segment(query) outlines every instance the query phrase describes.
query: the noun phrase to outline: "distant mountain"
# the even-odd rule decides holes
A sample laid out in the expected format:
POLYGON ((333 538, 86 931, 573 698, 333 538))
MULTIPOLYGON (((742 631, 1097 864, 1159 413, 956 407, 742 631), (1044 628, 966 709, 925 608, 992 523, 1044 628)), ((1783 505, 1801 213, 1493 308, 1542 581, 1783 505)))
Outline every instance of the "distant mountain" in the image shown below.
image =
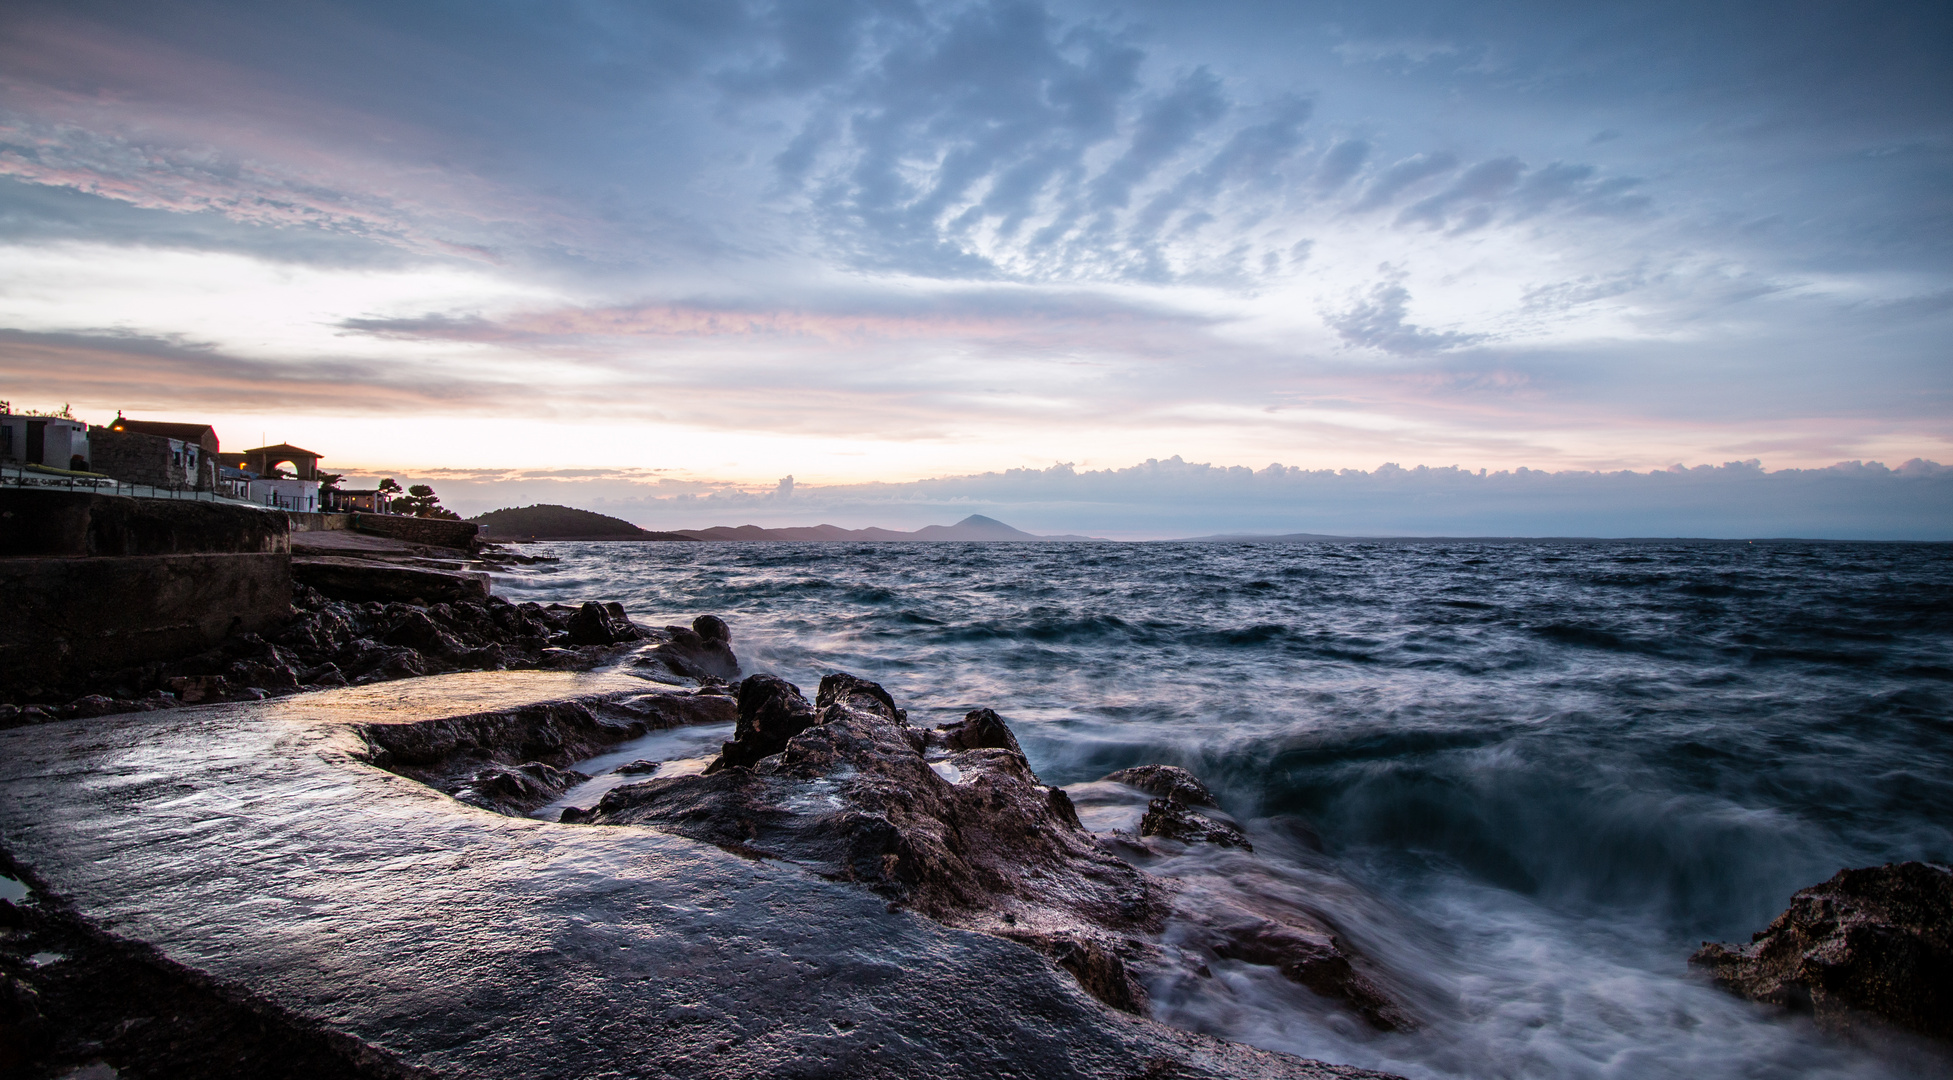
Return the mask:
POLYGON ((694 537, 668 532, 647 531, 628 521, 589 511, 554 504, 539 504, 526 507, 499 509, 468 520, 481 526, 483 538, 501 541, 532 540, 632 540, 693 541, 694 537))
POLYGON ((699 530, 679 530, 679 534, 693 539, 715 541, 897 541, 1084 541, 1098 538, 1074 535, 1037 535, 1027 533, 985 516, 973 514, 952 526, 930 526, 911 532, 872 528, 850 530, 831 525, 767 529, 752 525, 734 527, 722 526, 699 530))

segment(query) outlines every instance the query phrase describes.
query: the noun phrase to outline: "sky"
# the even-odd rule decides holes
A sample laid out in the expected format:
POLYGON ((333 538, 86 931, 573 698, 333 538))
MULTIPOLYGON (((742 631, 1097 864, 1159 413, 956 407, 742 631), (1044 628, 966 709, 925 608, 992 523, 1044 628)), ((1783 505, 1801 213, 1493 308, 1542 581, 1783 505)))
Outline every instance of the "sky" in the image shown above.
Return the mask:
POLYGON ((610 510, 657 528, 754 522, 914 528, 966 509, 1040 531, 1152 536, 1249 530, 1952 537, 1953 362, 1953 8, 1932 3, 934 2, 221 3, 12 2, 0 12, 0 394, 17 407, 213 422, 228 450, 284 440, 320 452, 335 472, 427 479, 464 512, 541 499, 610 510), (1689 483, 1724 493, 1678 511, 1689 483))

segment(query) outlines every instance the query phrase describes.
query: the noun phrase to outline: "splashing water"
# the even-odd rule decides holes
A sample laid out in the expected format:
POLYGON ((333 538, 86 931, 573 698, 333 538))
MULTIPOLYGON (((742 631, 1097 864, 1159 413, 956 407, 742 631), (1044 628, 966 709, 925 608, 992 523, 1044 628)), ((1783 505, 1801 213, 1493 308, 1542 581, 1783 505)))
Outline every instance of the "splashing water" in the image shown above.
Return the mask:
POLYGON ((621 599, 636 619, 662 625, 710 611, 730 620, 745 670, 775 672, 806 687, 841 669, 883 682, 919 723, 945 723, 980 705, 1003 713, 1046 782, 1076 785, 1129 765, 1159 761, 1191 768, 1248 827, 1256 854, 1199 848, 1163 867, 1191 888, 1288 899, 1336 926, 1428 1022, 1415 1033, 1376 1034, 1269 968, 1219 962, 1211 977, 1151 985, 1155 1016, 1169 1023, 1271 1048, 1420 1077, 1888 1077, 1947 1070, 1945 1058, 1909 1043, 1865 1048, 1714 990, 1687 972, 1685 958, 1703 939, 1744 940, 1785 906, 1790 894, 1843 868, 1907 859, 1953 862, 1953 546, 1801 543, 1508 542, 1261 544, 549 544, 562 561, 496 579, 509 599, 621 599))

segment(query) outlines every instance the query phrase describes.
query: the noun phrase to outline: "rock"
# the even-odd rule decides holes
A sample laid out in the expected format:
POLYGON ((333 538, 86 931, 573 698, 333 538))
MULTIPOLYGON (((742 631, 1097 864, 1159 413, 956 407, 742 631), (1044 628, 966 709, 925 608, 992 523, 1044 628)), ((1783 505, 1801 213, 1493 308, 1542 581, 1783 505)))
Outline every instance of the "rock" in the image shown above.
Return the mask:
POLYGON ((469 777, 448 792, 459 801, 508 815, 523 814, 556 798, 571 787, 588 779, 586 775, 572 770, 560 769, 546 763, 533 761, 517 766, 493 764, 469 777))
MULTIPOLYGON (((992 933, 950 931, 915 910, 893 912, 868 883, 818 880, 814 864, 736 858, 667 829, 542 824, 482 813, 339 750, 365 729, 373 742, 447 762, 508 746, 507 765, 588 757, 564 703, 571 699, 606 721, 608 702, 647 691, 633 674, 463 673, 244 705, 87 720, 88 731, 20 727, 0 735, 0 829, 7 851, 50 890, 23 911, 35 919, 57 896, 73 898, 75 922, 114 927, 101 941, 138 961, 111 967, 61 943, 69 961, 34 970, 36 984, 69 978, 60 1013, 46 990, 48 1018, 107 1040, 127 1076, 827 1076, 882 1080, 922 1076, 1324 1080, 1374 1076, 1131 1019, 1080 989, 1098 957, 1055 958, 1063 933, 1103 949, 1130 973, 1146 970, 1122 935, 1096 931, 1056 909, 993 892, 1018 925, 982 912, 960 918, 992 933), (186 999, 245 1003, 197 1022, 186 999), (537 737, 564 737, 548 754, 515 755, 537 737), (1004 931, 1042 933, 1045 949, 1004 939, 1004 931), (72 1010, 112 996, 131 1012, 72 1010), (263 1031, 300 1033, 307 1041, 250 1040, 263 1031), (119 1036, 121 1020, 147 1016, 151 1023, 119 1036), (520 720, 560 712, 562 728, 520 720), (139 984, 129 972, 168 975, 139 984)), ((705 779, 779 783, 792 795, 855 794, 845 773, 815 779, 732 768, 705 779)), ((970 779, 938 790, 986 784, 975 772, 1016 758, 994 748, 952 756, 970 779)), ((894 753, 913 745, 906 732, 874 717, 894 753)), ((823 796, 786 809, 808 815, 823 796)), ((966 846, 1008 843, 965 835, 966 846)), ((971 813, 964 832, 991 824, 971 813)))
POLYGON ((444 632, 429 613, 421 610, 407 609, 395 624, 385 632, 381 639, 385 644, 411 648, 417 651, 431 651, 441 653, 453 651, 449 646, 453 639, 444 632))
MULTIPOLYGON (((693 628, 669 626, 662 632, 668 639, 650 651, 650 656, 663 663, 676 674, 696 679, 711 678, 730 680, 739 679, 740 667, 729 645, 729 630, 726 638, 708 638, 693 628)), ((708 623, 708 628, 717 633, 719 628, 708 623)))
POLYGON ((740 684, 734 739, 723 744, 721 756, 709 768, 709 772, 729 767, 749 767, 764 758, 783 751, 788 741, 816 722, 814 710, 795 685, 771 675, 754 675, 740 684))
POLYGON ((657 778, 613 789, 582 820, 598 825, 649 824, 751 857, 789 859, 832 879, 851 882, 941 921, 1020 940, 1046 954, 1091 993, 1115 1008, 1143 1012, 1145 996, 1120 953, 1132 935, 1161 929, 1168 896, 1149 876, 1105 851, 1080 827, 1067 797, 1039 783, 999 717, 980 709, 1003 732, 994 745, 956 751, 934 762, 924 756, 935 740, 907 724, 884 687, 845 673, 824 677, 812 707, 793 685, 770 675, 752 675, 741 684, 736 736, 704 775, 657 778))
POLYGON ((1689 962, 1725 988, 1750 999, 1810 1012, 1821 1026, 1840 1032, 1885 1023, 1939 1039, 1953 1039, 1953 870, 1921 861, 1839 871, 1830 881, 1794 893, 1789 907, 1747 945, 1733 946, 1706 942, 1689 962))
POLYGON ((1216 805, 1213 795, 1203 783, 1186 769, 1170 765, 1149 764, 1116 771, 1103 777, 1103 781, 1121 783, 1182 806, 1199 806, 1212 807, 1216 805))
POLYGON ((587 602, 570 617, 565 628, 571 643, 577 645, 610 645, 639 639, 642 635, 625 615, 620 605, 587 602))
POLYGON ((1211 843, 1253 851, 1252 846, 1238 826, 1229 821, 1201 813, 1165 798, 1153 799, 1140 823, 1139 833, 1143 836, 1156 836, 1188 843, 1211 843))
POLYGON ((638 759, 618 767, 615 771, 622 775, 638 775, 654 773, 662 767, 663 762, 644 759, 638 759))
POLYGON ((23 922, 21 912, 11 901, 0 897, 0 928, 16 929, 22 926, 23 922))
POLYGON ((1370 1025, 1381 1031, 1410 1030, 1418 1024, 1352 963, 1350 949, 1325 928, 1269 919, 1221 905, 1204 913, 1210 929, 1206 944, 1219 957, 1278 968, 1284 977, 1323 996, 1341 1001, 1353 1007, 1370 1025))
POLYGON ((353 601, 423 601, 485 601, 489 595, 489 576, 486 572, 440 570, 335 556, 304 556, 291 558, 291 571, 293 580, 334 598, 353 601))
POLYGON ((962 721, 947 725, 939 725, 938 731, 945 745, 953 751, 971 750, 989 748, 1007 750, 1022 757, 1023 752, 1014 735, 995 712, 985 707, 968 712, 962 721))
POLYGON ((165 685, 183 704, 195 704, 208 701, 222 701, 229 693, 229 681, 221 675, 181 676, 168 679, 165 685))
POLYGON ((702 615, 694 619, 692 628, 704 642, 730 644, 730 630, 728 624, 721 618, 711 615, 702 615))
POLYGON ((69 704, 64 711, 67 716, 77 718, 89 718, 105 715, 116 710, 113 700, 103 695, 95 694, 79 698, 69 704))
POLYGON ((328 662, 314 668, 310 668, 300 676, 300 681, 305 685, 323 688, 337 687, 346 685, 348 680, 335 663, 328 662))
POLYGON ((292 667, 287 664, 271 664, 246 661, 237 661, 225 672, 232 684, 262 688, 268 691, 291 692, 297 689, 300 681, 292 667))
POLYGON ((616 707, 643 720, 648 730, 661 730, 691 724, 735 723, 739 714, 735 699, 713 692, 716 688, 705 688, 693 693, 677 693, 671 692, 646 694, 617 703, 616 707))

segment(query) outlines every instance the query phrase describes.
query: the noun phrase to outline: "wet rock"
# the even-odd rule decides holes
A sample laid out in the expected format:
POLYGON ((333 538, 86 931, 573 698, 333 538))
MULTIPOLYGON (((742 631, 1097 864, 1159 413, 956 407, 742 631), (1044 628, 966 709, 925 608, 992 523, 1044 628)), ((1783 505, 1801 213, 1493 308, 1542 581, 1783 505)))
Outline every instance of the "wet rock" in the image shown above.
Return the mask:
POLYGON ((70 703, 64 710, 65 715, 76 718, 87 718, 105 715, 116 710, 114 701, 105 695, 87 695, 70 703))
POLYGON ((272 664, 238 660, 225 674, 233 684, 260 688, 270 692, 292 692, 298 688, 300 680, 290 664, 272 664))
POLYGON ((1103 781, 1121 783, 1182 806, 1197 806, 1212 807, 1216 805, 1213 795, 1201 781, 1186 769, 1170 765, 1149 764, 1116 771, 1102 778, 1103 781))
POLYGON ((1144 994, 1117 954, 1126 935, 1159 929, 1168 897, 1147 875, 1101 849, 1079 826, 1068 799, 1041 784, 1015 746, 980 746, 930 760, 928 732, 908 726, 886 689, 854 675, 824 677, 812 707, 793 685, 771 676, 753 676, 741 683, 737 734, 704 775, 664 777, 612 789, 583 820, 596 824, 650 824, 751 857, 789 859, 832 879, 854 883, 944 922, 1008 936, 1039 948, 1103 1002, 1128 1011, 1143 1011, 1144 994))
POLYGON ((694 627, 668 626, 661 633, 667 639, 651 650, 649 655, 677 674, 692 678, 738 679, 740 675, 739 663, 729 645, 730 633, 721 620, 710 616, 702 616, 694 622, 694 627), (696 629, 701 623, 713 637, 696 629))
POLYGON ((1156 836, 1188 843, 1210 843, 1252 851, 1252 846, 1240 828, 1231 821, 1199 812, 1166 798, 1153 799, 1140 823, 1139 833, 1143 836, 1156 836))
POLYGON ((1810 1012, 1819 1024, 1837 1032, 1885 1023, 1939 1039, 1953 1039, 1953 870, 1920 861, 1841 871, 1829 881, 1794 893, 1789 907, 1747 945, 1705 944, 1689 961, 1725 988, 1750 999, 1810 1012))
MULTIPOLYGON (((53 1023, 110 1034, 131 1018, 155 1017, 114 1045, 129 1076, 471 1076, 590 1076, 840 1076, 887 1080, 917 1076, 1307 1078, 1374 1076, 1133 1020, 1099 1004, 1080 988, 1097 966, 1089 948, 1060 962, 1058 937, 1073 932, 1137 972, 1144 965, 1124 939, 1065 924, 1065 911, 1004 897, 1005 915, 969 914, 966 924, 998 933, 951 933, 856 884, 823 881, 773 857, 749 863, 666 830, 562 827, 492 818, 346 757, 360 727, 397 729, 388 741, 454 760, 530 732, 515 715, 574 695, 599 724, 610 701, 646 691, 635 676, 510 672, 458 675, 202 710, 11 730, 0 736, 0 873, 15 856, 87 920, 114 921, 95 954, 57 940, 68 960, 35 971, 53 1023), (136 760, 162 783, 95 784, 136 760), (1002 940, 1003 930, 1043 935, 1049 950, 1002 940), (98 964, 114 948, 131 963, 98 964)), ((788 782, 796 799, 848 781, 729 769, 710 779, 788 782)), ((1009 753, 990 749, 954 755, 967 777, 1009 753)), ((516 756, 501 764, 564 763, 557 756, 516 756)), ((892 754, 912 741, 891 729, 892 754)), ((565 723, 563 753, 578 730, 565 723)))
POLYGON ((623 775, 640 775, 654 773, 662 767, 663 762, 644 759, 638 759, 618 767, 615 771, 623 775))
POLYGON ((642 635, 624 614, 621 605, 586 602, 568 620, 565 629, 569 637, 569 642, 576 645, 610 645, 639 639, 642 635))
POLYGON ((741 682, 739 691, 734 739, 724 744, 721 755, 709 768, 710 772, 730 767, 749 767, 764 758, 782 752, 790 739, 815 723, 814 710, 794 684, 770 675, 754 675, 741 682))
POLYGON ((381 639, 385 644, 410 648, 419 651, 443 654, 458 651, 453 637, 445 633, 428 612, 408 608, 384 634, 381 639))
POLYGON ((649 731, 694 724, 735 723, 739 714, 735 699, 713 692, 714 688, 705 688, 693 693, 656 693, 642 695, 616 703, 615 707, 643 721, 649 731))
POLYGON ((1384 1031, 1408 1030, 1417 1026, 1415 1020, 1351 962, 1352 951, 1326 928, 1261 917, 1223 904, 1203 914, 1209 932, 1205 944, 1218 957, 1278 968, 1284 977, 1319 994, 1348 1004, 1374 1028, 1384 1031))
POLYGON ((304 672, 300 677, 301 682, 306 685, 322 688, 329 688, 347 685, 348 680, 335 663, 327 662, 304 672))
POLYGON ((1004 932, 999 935, 1029 945, 1048 956, 1057 966, 1070 973, 1089 994, 1114 1008, 1137 1015, 1145 1015, 1145 1000, 1137 983, 1116 951, 1093 937, 1071 934, 1041 935, 1030 933, 1004 932))
POLYGON ((228 695, 230 686, 229 680, 219 675, 201 676, 180 676, 168 679, 166 686, 183 704, 195 704, 204 702, 225 700, 228 695))
POLYGON ((586 775, 572 770, 560 769, 546 763, 533 761, 517 766, 494 764, 474 774, 452 788, 449 793, 459 801, 508 815, 523 814, 556 798, 571 787, 588 779, 586 775))
POLYGON ((1023 752, 1014 735, 995 712, 985 707, 968 712, 962 721, 947 725, 939 725, 937 729, 944 744, 951 750, 1004 749, 1023 757, 1023 752))

